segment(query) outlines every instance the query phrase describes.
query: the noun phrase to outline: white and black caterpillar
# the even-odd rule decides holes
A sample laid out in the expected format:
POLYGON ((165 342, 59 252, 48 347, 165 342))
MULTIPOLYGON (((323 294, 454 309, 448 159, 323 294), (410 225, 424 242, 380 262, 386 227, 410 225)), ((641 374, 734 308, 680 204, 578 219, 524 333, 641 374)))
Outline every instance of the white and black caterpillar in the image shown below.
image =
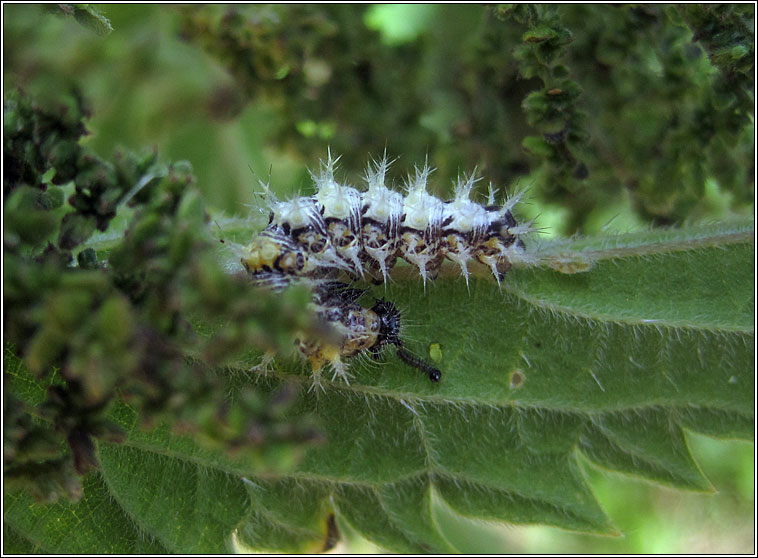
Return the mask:
POLYGON ((495 192, 491 186, 486 206, 472 201, 469 196, 476 181, 474 173, 457 181, 454 200, 442 201, 427 193, 427 182, 432 169, 426 164, 407 180, 405 197, 384 184, 389 163, 386 157, 368 166, 366 174, 367 190, 362 192, 351 186, 338 183, 334 175, 336 160, 329 154, 318 175, 311 173, 318 189, 315 195, 279 201, 264 183, 264 199, 270 211, 269 225, 242 251, 241 263, 257 283, 275 288, 282 287, 294 278, 331 279, 343 272, 352 280, 368 276, 376 281, 386 281, 399 257, 417 268, 424 282, 436 279, 445 258, 458 264, 467 283, 470 275, 468 264, 473 260, 488 266, 499 283, 512 264, 528 261, 522 236, 530 231, 530 225, 518 225, 511 211, 521 196, 514 196, 501 205, 494 205, 495 192))
POLYGON ((473 260, 488 266, 499 284, 512 264, 529 262, 522 236, 530 231, 529 225, 518 225, 511 211, 520 196, 514 196, 501 205, 494 204, 495 191, 490 187, 486 206, 469 199, 476 180, 474 174, 456 181, 454 200, 442 201, 427 193, 427 182, 432 169, 426 164, 407 180, 405 196, 388 188, 385 183, 389 163, 386 157, 368 166, 365 178, 368 188, 362 192, 351 186, 337 182, 334 176, 337 159, 329 155, 318 174, 311 173, 317 188, 315 195, 284 201, 277 200, 267 184, 262 183, 264 200, 270 211, 269 225, 241 250, 240 261, 256 284, 277 290, 293 282, 307 282, 313 286, 315 313, 339 335, 336 342, 299 339, 299 346, 316 375, 328 363, 336 375, 348 380, 347 368, 342 359, 367 352, 376 357, 384 346, 395 345, 399 359, 425 372, 431 381, 440 381, 441 372, 406 350, 400 340, 400 315, 393 303, 382 300, 367 309, 356 302, 363 292, 337 280, 342 273, 352 281, 367 277, 376 282, 386 282, 398 259, 402 258, 417 268, 424 282, 436 279, 445 258, 457 263, 467 283, 470 275, 469 262, 473 260))

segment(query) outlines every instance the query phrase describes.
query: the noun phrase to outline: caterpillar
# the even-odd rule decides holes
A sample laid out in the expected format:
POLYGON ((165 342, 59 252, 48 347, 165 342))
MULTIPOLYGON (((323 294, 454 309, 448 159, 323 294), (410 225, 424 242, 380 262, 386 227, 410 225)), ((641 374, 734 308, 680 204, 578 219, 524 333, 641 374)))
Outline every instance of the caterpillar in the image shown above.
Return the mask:
POLYGON ((340 282, 324 282, 317 285, 314 290, 313 307, 318 317, 324 322, 326 329, 335 334, 321 339, 306 338, 295 341, 310 364, 314 374, 319 374, 324 365, 330 365, 334 372, 334 378, 338 376, 347 382, 349 377, 344 359, 367 353, 377 360, 386 346, 394 345, 398 356, 403 362, 424 372, 432 382, 439 382, 441 375, 440 371, 408 351, 404 346, 400 337, 401 321, 400 312, 394 304, 383 299, 377 300, 371 308, 366 308, 358 304, 358 300, 367 290, 352 288, 340 282))
POLYGON ((279 201, 266 183, 261 182, 264 200, 270 211, 269 225, 244 248, 240 261, 257 284, 277 289, 298 278, 333 279, 342 271, 352 280, 368 277, 376 282, 386 282, 399 257, 416 267, 424 283, 436 279, 445 258, 457 263, 468 286, 470 276, 469 261, 477 261, 488 266, 499 284, 513 263, 529 262, 522 236, 531 231, 531 224, 518 224, 511 211, 520 198, 520 194, 510 198, 502 206, 494 203, 495 193, 491 185, 486 206, 469 199, 476 181, 475 173, 457 180, 454 200, 442 201, 426 192, 428 179, 433 169, 426 163, 406 182, 406 195, 388 188, 385 183, 389 162, 386 156, 369 164, 365 176, 367 189, 364 193, 351 186, 338 183, 335 178, 336 159, 329 153, 326 162, 322 161, 319 174, 310 173, 317 187, 315 195, 279 201))
POLYGON ((318 174, 310 173, 317 187, 315 195, 280 201, 272 192, 268 183, 260 181, 263 198, 270 212, 268 225, 241 251, 240 262, 257 285, 278 291, 293 282, 309 283, 313 288, 313 306, 320 319, 337 335, 333 340, 299 339, 298 346, 318 378, 323 366, 330 365, 336 376, 348 380, 346 359, 366 352, 377 358, 385 346, 394 345, 399 359, 425 373, 433 383, 440 381, 442 372, 405 349, 400 338, 400 313, 391 301, 379 300, 370 308, 364 308, 356 301, 366 292, 336 280, 343 273, 350 280, 366 279, 386 284, 397 261, 402 258, 418 270, 424 284, 437 278, 445 258, 457 263, 468 286, 470 274, 469 262, 473 260, 488 266, 499 285, 513 263, 529 263, 522 236, 531 231, 530 224, 518 224, 511 211, 520 198, 520 194, 510 198, 502 205, 494 204, 495 192, 490 184, 487 205, 481 205, 469 199, 476 180, 475 173, 457 180, 454 200, 442 201, 427 193, 428 178, 433 171, 426 163, 407 179, 405 195, 386 187, 386 174, 390 164, 386 155, 379 161, 372 160, 365 173, 366 192, 335 180, 336 159, 329 153, 318 174))

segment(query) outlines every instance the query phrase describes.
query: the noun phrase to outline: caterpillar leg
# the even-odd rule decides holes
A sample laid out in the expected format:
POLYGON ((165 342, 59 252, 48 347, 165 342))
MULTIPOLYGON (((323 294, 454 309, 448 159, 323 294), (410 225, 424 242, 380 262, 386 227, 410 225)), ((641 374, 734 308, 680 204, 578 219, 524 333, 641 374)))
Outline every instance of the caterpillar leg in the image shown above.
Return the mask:
POLYGON ((336 380, 338 377, 344 381, 349 385, 349 380, 350 376, 347 365, 338 356, 330 363, 334 372, 333 376, 333 380, 336 380))
POLYGON ((315 391, 318 395, 318 392, 325 392, 325 388, 322 382, 321 370, 313 371, 311 378, 311 384, 308 389, 308 392, 313 392, 315 391))
POLYGON ((273 363, 275 355, 274 351, 266 351, 261 358, 260 363, 249 368, 247 372, 252 372, 261 374, 265 376, 273 370, 273 363))
POLYGON ((300 348, 311 366, 314 379, 314 384, 318 383, 320 387, 321 372, 325 365, 330 365, 333 371, 333 380, 342 379, 348 386, 350 376, 347 365, 341 360, 341 349, 338 345, 316 342, 306 342, 300 341, 300 348))

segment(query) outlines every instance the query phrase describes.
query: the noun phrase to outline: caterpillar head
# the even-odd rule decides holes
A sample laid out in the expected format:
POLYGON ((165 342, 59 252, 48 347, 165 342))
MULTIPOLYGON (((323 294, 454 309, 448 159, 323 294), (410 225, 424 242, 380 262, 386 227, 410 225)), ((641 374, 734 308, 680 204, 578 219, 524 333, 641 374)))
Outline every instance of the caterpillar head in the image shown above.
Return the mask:
POLYGON ((403 346, 400 337, 401 321, 400 312, 395 305, 391 302, 381 299, 370 309, 379 317, 380 327, 377 340, 376 353, 382 346, 391 344, 398 346, 403 346))

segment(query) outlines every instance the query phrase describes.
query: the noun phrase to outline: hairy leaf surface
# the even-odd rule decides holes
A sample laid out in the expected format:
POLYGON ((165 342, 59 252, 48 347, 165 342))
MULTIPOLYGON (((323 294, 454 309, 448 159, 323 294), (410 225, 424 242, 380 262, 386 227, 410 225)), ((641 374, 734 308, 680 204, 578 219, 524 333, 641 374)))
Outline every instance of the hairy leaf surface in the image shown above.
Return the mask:
POLYGON ((542 523, 573 530, 609 534, 617 533, 587 484, 580 465, 579 452, 599 466, 687 490, 713 490, 688 451, 686 429, 722 437, 752 439, 754 415, 753 249, 751 222, 731 225, 652 232, 602 239, 583 239, 540 246, 545 266, 510 271, 501 290, 493 280, 478 277, 468 286, 451 271, 424 291, 419 278, 404 272, 390 285, 372 288, 372 296, 389 298, 403 310, 405 345, 443 370, 440 384, 432 384, 423 374, 402 364, 390 349, 378 363, 365 357, 352 360, 350 382, 322 380, 323 390, 313 389, 309 372, 302 365, 283 360, 267 375, 244 371, 256 362, 244 362, 231 382, 253 382, 266 393, 290 382, 302 391, 299 413, 317 415, 326 440, 285 473, 261 469, 260 465, 211 452, 161 426, 148 433, 137 428, 128 408, 122 406, 115 415, 130 433, 125 445, 99 444, 102 471, 89 475, 81 504, 34 505, 26 496, 6 496, 6 535, 12 548, 59 552, 222 552, 235 548, 316 552, 328 546, 334 523, 332 514, 384 548, 407 553, 457 551, 438 526, 434 503, 440 499, 453 511, 467 517, 518 523, 542 523))

